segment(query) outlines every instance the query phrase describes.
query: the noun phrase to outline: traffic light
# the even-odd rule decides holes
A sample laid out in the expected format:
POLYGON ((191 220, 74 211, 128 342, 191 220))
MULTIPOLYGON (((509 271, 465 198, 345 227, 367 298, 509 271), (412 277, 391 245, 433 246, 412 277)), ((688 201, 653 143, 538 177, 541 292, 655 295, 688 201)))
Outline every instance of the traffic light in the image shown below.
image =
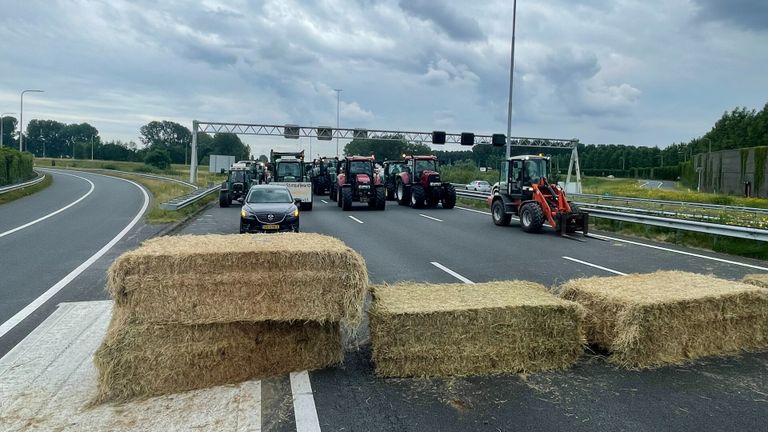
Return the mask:
POLYGON ((432 134, 432 143, 435 144, 439 144, 441 145, 446 143, 446 132, 442 131, 433 131, 432 134))
POLYGON ((474 139, 475 137, 474 133, 464 132, 462 133, 461 134, 461 142, 460 140, 461 145, 470 146, 474 145, 474 139))
POLYGON ((506 136, 503 134, 493 134, 492 137, 492 145, 495 147, 501 147, 505 145, 506 143, 506 136))

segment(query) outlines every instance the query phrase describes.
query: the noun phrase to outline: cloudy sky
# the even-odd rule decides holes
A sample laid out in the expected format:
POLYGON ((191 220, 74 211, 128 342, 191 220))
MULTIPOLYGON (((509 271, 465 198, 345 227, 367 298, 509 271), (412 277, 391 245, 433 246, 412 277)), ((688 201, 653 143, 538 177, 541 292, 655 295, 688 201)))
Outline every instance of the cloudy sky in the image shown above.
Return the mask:
MULTIPOLYGON (((511 0, 269 0, 133 1, 111 0, 0 0, 0 111, 18 112, 20 90, 41 87, 47 93, 25 96, 25 119, 46 118, 67 122, 88 122, 96 126, 104 139, 137 140, 139 127, 151 120, 170 119, 191 127, 191 120, 313 125, 336 125, 336 94, 332 89, 341 88, 341 126, 386 129, 490 133, 506 131, 512 4, 511 0)), ((760 109, 768 100, 768 3, 764 0, 519 0, 517 15, 513 124, 513 135, 579 139, 583 142, 666 146, 704 134, 724 111, 739 106, 760 109)), ((245 139, 258 154, 263 147, 307 145, 252 137, 245 139)), ((336 147, 326 143, 320 152, 336 147)))

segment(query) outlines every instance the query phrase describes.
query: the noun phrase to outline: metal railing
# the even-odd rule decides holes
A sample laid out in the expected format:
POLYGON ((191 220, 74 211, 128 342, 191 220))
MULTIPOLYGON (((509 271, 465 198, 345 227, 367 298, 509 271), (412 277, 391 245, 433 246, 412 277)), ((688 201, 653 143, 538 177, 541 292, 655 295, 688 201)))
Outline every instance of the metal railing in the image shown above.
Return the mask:
POLYGON ((681 207, 705 209, 711 210, 744 212, 768 215, 768 208, 764 208, 737 206, 722 205, 705 203, 700 203, 684 201, 676 201, 618 196, 590 194, 569 194, 571 198, 594 199, 604 201, 615 201, 627 203, 635 203, 656 204, 662 206, 677 206, 681 207))
MULTIPOLYGON (((641 209, 574 201, 581 209, 597 217, 608 219, 642 224, 715 235, 755 240, 768 242, 768 230, 742 226, 721 224, 681 218, 680 216, 687 216, 708 219, 718 219, 710 216, 685 214, 677 212, 666 212, 657 210, 641 209), (674 215, 679 217, 665 217, 674 215)), ((479 200, 486 200, 491 194, 481 192, 469 191, 457 189, 457 196, 479 200)), ((721 210, 725 208, 733 211, 758 210, 765 210, 743 207, 708 205, 721 210)), ((586 194, 571 194, 572 197, 578 197, 591 196, 586 194)), ((617 199, 627 197, 612 197, 617 199)), ((672 204, 678 204, 675 202, 666 202, 672 204)), ((651 201, 665 201, 659 200, 647 200, 651 201)))
POLYGON ((31 180, 17 184, 0 187, 0 194, 2 194, 16 190, 32 186, 42 182, 45 178, 45 174, 34 171, 37 173, 37 177, 31 180))
POLYGON ((173 211, 178 210, 196 202, 208 195, 212 193, 220 190, 221 186, 220 184, 207 188, 199 188, 189 194, 174 198, 160 204, 160 208, 164 210, 169 210, 173 211))

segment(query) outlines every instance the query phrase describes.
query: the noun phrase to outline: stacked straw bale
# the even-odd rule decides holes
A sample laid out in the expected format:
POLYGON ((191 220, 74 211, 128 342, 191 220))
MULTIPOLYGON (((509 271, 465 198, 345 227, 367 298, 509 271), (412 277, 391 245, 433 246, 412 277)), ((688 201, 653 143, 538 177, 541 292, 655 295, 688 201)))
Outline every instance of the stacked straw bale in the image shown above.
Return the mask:
POLYGON ((742 280, 743 282, 765 288, 768 288, 768 274, 750 274, 745 276, 742 280))
POLYGON ((113 316, 106 337, 93 358, 99 372, 97 401, 120 401, 243 381, 248 379, 280 375, 292 371, 321 368, 340 363, 343 359, 342 328, 353 328, 358 325, 367 288, 367 273, 363 259, 339 240, 317 234, 292 233, 268 235, 218 235, 163 237, 147 241, 140 247, 119 257, 109 269, 107 287, 114 299, 113 316))
POLYGON ((583 341, 581 326, 583 311, 578 304, 562 300, 551 294, 542 285, 521 281, 506 281, 471 285, 459 284, 438 285, 410 283, 376 287, 373 292, 373 303, 370 314, 370 326, 373 356, 377 374, 392 377, 419 376, 461 376, 529 372, 565 368, 573 364, 581 354, 583 341))
POLYGON ((636 274, 612 277, 595 277, 572 280, 562 286, 562 298, 578 302, 587 309, 586 332, 587 341, 611 352, 609 362, 628 368, 647 368, 680 363, 701 357, 764 349, 768 347, 768 290, 750 285, 697 274, 672 271, 661 271, 650 274, 636 274))

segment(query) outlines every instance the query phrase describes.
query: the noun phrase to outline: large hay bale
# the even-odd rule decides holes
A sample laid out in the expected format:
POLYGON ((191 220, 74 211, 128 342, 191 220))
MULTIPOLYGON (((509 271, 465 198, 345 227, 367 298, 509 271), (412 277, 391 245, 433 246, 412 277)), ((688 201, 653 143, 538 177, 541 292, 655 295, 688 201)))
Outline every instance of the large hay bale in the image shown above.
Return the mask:
POLYGON ((583 311, 578 304, 562 300, 551 294, 542 285, 521 281, 506 281, 471 285, 461 284, 441 284, 405 283, 375 287, 370 315, 370 326, 373 356, 377 374, 384 376, 458 376, 528 372, 565 368, 573 364, 582 352, 582 339, 581 323, 583 311))
POLYGON ((194 325, 128 323, 122 313, 115 311, 106 336, 94 356, 94 362, 98 370, 98 391, 97 402, 127 400, 239 382, 251 379, 282 375, 292 371, 311 370, 339 364, 343 359, 343 350, 339 325, 335 323, 296 322, 292 323, 281 322, 237 323, 194 325))
POLYGON ((768 274, 750 274, 745 276, 742 280, 745 283, 765 288, 768 288, 768 274))
POLYGON ((367 284, 367 271, 363 258, 338 239, 312 233, 291 233, 268 235, 217 235, 161 237, 147 241, 138 248, 119 257, 109 269, 107 286, 118 307, 126 309, 130 320, 137 322, 197 324, 274 320, 287 321, 299 320, 323 322, 342 322, 354 327, 359 323, 367 284))
POLYGON ((572 280, 562 286, 562 298, 579 302, 587 309, 586 330, 587 341, 611 352, 609 362, 631 368, 647 368, 680 363, 701 357, 768 348, 768 290, 745 284, 697 274, 672 271, 661 271, 650 274, 633 274, 624 276, 596 277, 572 280))

